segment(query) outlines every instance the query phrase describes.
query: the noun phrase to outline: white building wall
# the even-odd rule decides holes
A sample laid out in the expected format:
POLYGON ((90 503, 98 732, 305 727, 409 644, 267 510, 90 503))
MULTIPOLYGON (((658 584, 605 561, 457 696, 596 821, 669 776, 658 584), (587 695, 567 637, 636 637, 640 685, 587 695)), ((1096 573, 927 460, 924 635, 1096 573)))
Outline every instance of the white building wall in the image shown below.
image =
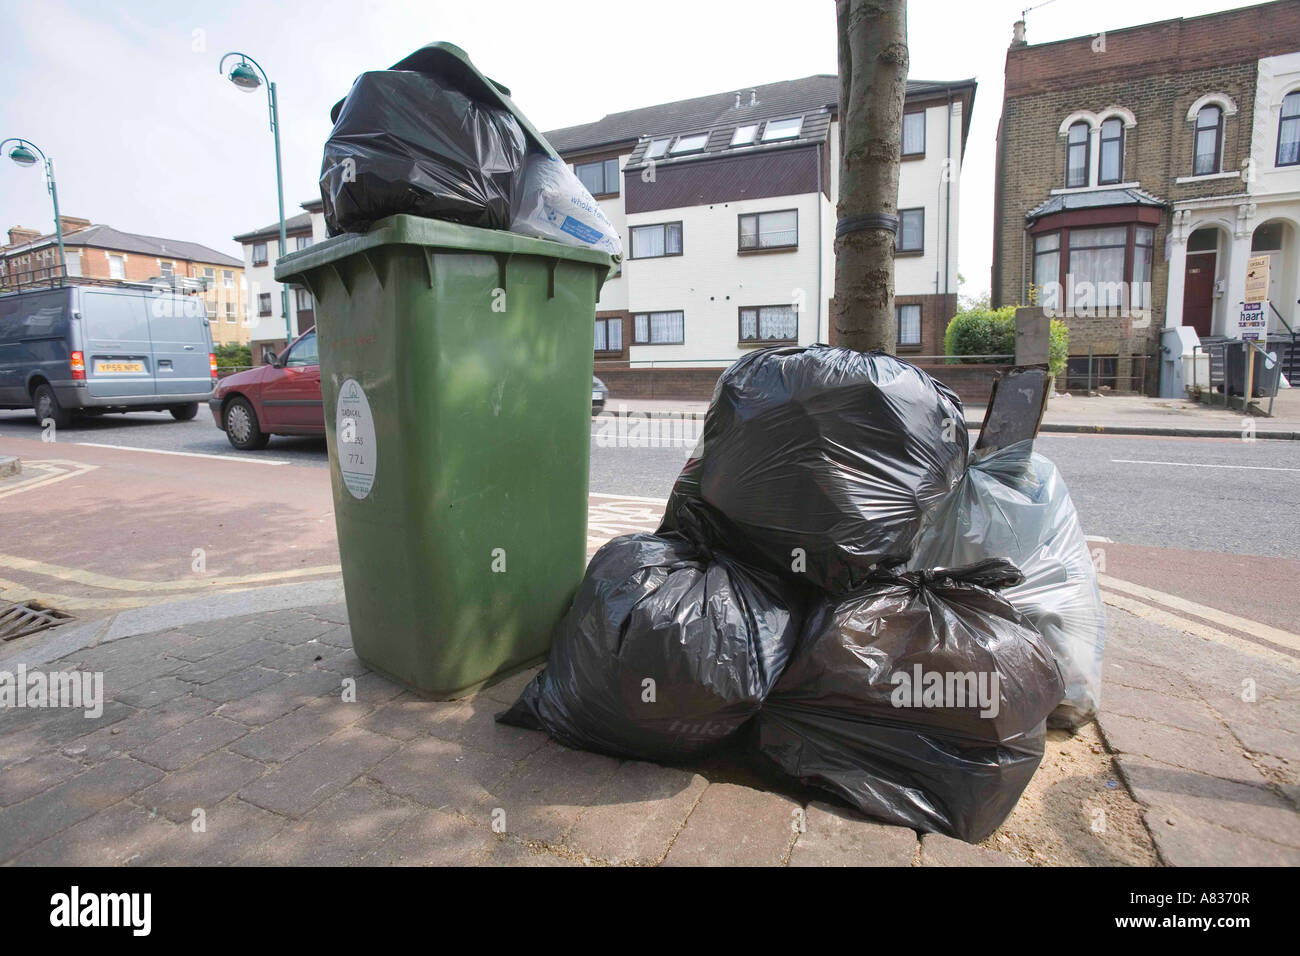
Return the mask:
POLYGON ((944 104, 926 109, 926 151, 923 158, 901 162, 898 199, 898 209, 924 208, 924 256, 901 256, 895 260, 895 292, 900 295, 917 295, 956 292, 956 217, 959 195, 961 109, 960 102, 954 102, 951 131, 944 104), (947 245, 948 269, 946 284, 943 268, 945 231, 951 235, 947 245), (950 178, 952 190, 950 203, 945 188, 950 178))
MULTIPOLYGON (((626 260, 627 250, 627 234, 622 171, 631 155, 630 151, 619 156, 620 182, 620 192, 618 196, 600 200, 599 205, 624 242, 624 255, 626 260)), ((624 274, 607 280, 601 290, 596 306, 596 311, 613 311, 627 309, 628 282, 624 274)))
MULTIPOLYGON (((264 266, 252 266, 254 244, 244 244, 243 248, 247 301, 246 314, 251 341, 283 339, 285 334, 280 285, 274 278, 275 265, 278 259, 278 235, 266 241, 268 261, 264 266), (258 294, 271 293, 271 316, 259 316, 258 294)), ((323 241, 328 237, 323 212, 313 212, 310 217, 313 244, 323 241)), ((289 308, 291 324, 291 339, 300 334, 295 289, 289 288, 289 308)), ((290 235, 287 240, 287 253, 296 251, 297 237, 290 235)))

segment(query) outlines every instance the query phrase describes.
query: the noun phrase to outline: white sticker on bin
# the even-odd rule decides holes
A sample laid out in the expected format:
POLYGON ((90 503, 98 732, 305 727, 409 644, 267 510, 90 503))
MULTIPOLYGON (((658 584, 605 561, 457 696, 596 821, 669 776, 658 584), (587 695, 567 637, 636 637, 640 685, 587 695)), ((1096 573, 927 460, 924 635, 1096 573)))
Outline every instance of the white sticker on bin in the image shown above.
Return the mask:
POLYGON ((336 411, 336 459, 344 485, 354 498, 363 499, 369 495, 375 480, 377 457, 374 421, 365 392, 357 380, 349 378, 342 383, 339 390, 336 411))

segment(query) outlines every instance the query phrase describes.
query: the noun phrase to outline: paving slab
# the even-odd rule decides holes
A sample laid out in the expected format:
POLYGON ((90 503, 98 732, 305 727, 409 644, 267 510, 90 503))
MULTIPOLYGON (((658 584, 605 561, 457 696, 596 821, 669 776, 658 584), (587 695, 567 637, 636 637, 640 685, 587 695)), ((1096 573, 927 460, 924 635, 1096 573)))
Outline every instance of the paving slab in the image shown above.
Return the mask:
POLYGON ((240 791, 240 798, 270 811, 293 817, 301 816, 343 788, 380 762, 398 746, 391 739, 356 728, 345 728, 309 748, 240 791))
POLYGON ((1106 712, 1154 722, 1214 738, 1226 738, 1229 732, 1203 701, 1173 695, 1155 690, 1134 688, 1121 684, 1111 684, 1105 688, 1105 701, 1104 708, 1106 712))
POLYGON ((491 791, 490 812, 495 818, 504 817, 504 832, 522 840, 560 845, 585 808, 592 806, 600 792, 619 766, 619 760, 583 751, 571 750, 546 739, 542 747, 525 759, 514 773, 491 791))
POLYGON ((122 801, 33 847, 15 860, 15 865, 89 867, 122 866, 142 863, 179 828, 126 801, 122 801))
POLYGON ((152 743, 132 751, 136 758, 165 770, 177 770, 245 735, 248 731, 247 726, 213 715, 196 718, 152 743))
POLYGON ((480 864, 486 859, 489 849, 501 839, 484 826, 476 826, 453 814, 424 809, 412 816, 399 826, 387 840, 374 847, 366 858, 367 864, 402 866, 461 866, 480 864))
POLYGON ((1144 813, 1144 819, 1164 862, 1173 866, 1300 866, 1300 849, 1246 835, 1216 825, 1178 810, 1152 809, 1144 813))
POLYGON ((200 819, 191 820, 188 825, 173 826, 160 815, 156 818, 167 825, 165 838, 152 843, 140 862, 156 866, 227 866, 243 861, 244 857, 263 846, 288 824, 287 818, 244 802, 232 796, 212 808, 206 809, 200 819))
POLYGON ((59 754, 46 753, 31 758, 23 762, 9 766, 0 775, 0 807, 7 807, 36 795, 74 776, 85 768, 79 761, 59 754))
POLYGON ((210 715, 217 706, 215 702, 190 694, 182 697, 176 697, 148 709, 136 710, 127 718, 96 730, 92 733, 73 740, 65 751, 88 763, 95 763, 152 746, 163 737, 199 718, 210 715))
POLYGON ((210 811, 228 797, 264 774, 267 769, 265 764, 220 749, 199 759, 184 769, 167 775, 159 781, 136 794, 134 800, 143 807, 161 814, 176 823, 191 823, 194 809, 210 811))
POLYGON ((500 756, 470 749, 458 743, 437 738, 425 737, 405 745, 369 770, 368 776, 389 791, 433 809, 449 811, 476 818, 484 826, 490 823, 487 809, 492 793, 515 768, 514 762, 500 756))
POLYGON ((830 866, 912 866, 918 858, 919 847, 917 833, 907 828, 886 825, 866 820, 850 809, 819 802, 812 802, 806 807, 804 822, 790 855, 789 865, 793 867, 830 866))
POLYGON ((338 675, 327 672, 312 671, 291 676, 241 698, 223 703, 215 712, 220 716, 234 720, 257 729, 324 695, 341 691, 340 679, 338 675))
POLYGON ((1107 713, 1104 704, 1099 723, 1107 741, 1113 750, 1162 760, 1198 773, 1262 785, 1264 778, 1236 748, 1235 742, 1222 743, 1213 738, 1153 722, 1107 713))
POLYGON ((404 823, 424 811, 420 807, 364 782, 356 782, 344 788, 298 820, 289 823, 271 840, 250 852, 242 861, 247 864, 286 866, 359 866, 404 823))
POLYGON ((229 747, 234 752, 266 762, 282 763, 341 729, 353 724, 371 712, 371 706, 364 703, 344 703, 335 692, 314 699, 246 736, 229 747))
MULTIPOLYGON (((404 692, 378 708, 359 722, 357 726, 401 740, 406 741, 428 736, 434 732, 435 726, 445 720, 452 719, 459 724, 464 722, 456 716, 467 706, 464 701, 435 701, 422 698, 410 692, 404 692)), ((455 737, 457 732, 453 730, 450 736, 455 737)))
POLYGON ((657 864, 663 859, 708 785, 704 777, 691 771, 638 761, 624 761, 598 792, 591 806, 582 812, 565 838, 565 845, 584 855, 617 864, 657 864))
POLYGON ((797 834, 797 811, 802 812, 800 805, 788 797, 727 783, 713 783, 707 788, 671 847, 664 861, 668 866, 780 866, 785 864, 797 834))
POLYGON ((926 833, 920 839, 920 861, 922 866, 1002 867, 1028 866, 1029 865, 1008 855, 937 833, 926 833))

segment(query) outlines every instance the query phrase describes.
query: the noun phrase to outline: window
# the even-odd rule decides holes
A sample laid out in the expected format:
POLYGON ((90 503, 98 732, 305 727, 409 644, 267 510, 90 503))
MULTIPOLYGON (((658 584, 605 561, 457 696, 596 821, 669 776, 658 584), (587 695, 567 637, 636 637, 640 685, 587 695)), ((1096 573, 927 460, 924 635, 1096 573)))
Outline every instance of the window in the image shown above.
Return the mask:
POLYGON ((1068 264, 1067 275, 1072 278, 1074 285, 1070 302, 1080 309, 1119 309, 1124 301, 1125 261, 1129 227, 1121 225, 1096 228, 1070 230, 1068 240, 1068 264))
POLYGON ((669 152, 675 155, 701 151, 705 148, 708 137, 708 133, 696 133, 678 137, 669 152))
POLYGON ((298 312, 311 311, 313 308, 313 302, 311 293, 306 289, 296 289, 296 308, 298 312))
POLYGON ((110 278, 120 280, 124 280, 125 276, 124 269, 124 257, 119 255, 108 255, 110 278))
POLYGON ((659 312, 641 313, 634 315, 634 344, 684 344, 684 311, 665 311, 659 312))
POLYGON ((575 173, 586 189, 594 196, 619 195, 619 172, 617 159, 608 159, 603 161, 575 164, 575 173))
POLYGON ((1287 94, 1283 100, 1279 122, 1278 143, 1275 164, 1279 166, 1300 165, 1300 91, 1295 91, 1287 94))
POLYGON ((798 246, 797 210, 783 210, 779 211, 740 215, 738 219, 739 232, 738 249, 742 251, 750 251, 762 249, 793 248, 798 246))
POLYGON ((900 347, 919 347, 921 343, 921 306, 917 304, 896 305, 896 344, 900 347))
POLYGON ((1060 309, 1059 295, 1060 249, 1061 234, 1057 232, 1036 237, 1034 241, 1034 260, 1033 283, 1038 290, 1038 305, 1048 310, 1055 311, 1060 309))
POLYGON ((1088 185, 1089 165, 1089 128, 1087 122, 1078 122, 1070 126, 1067 136, 1066 188, 1082 187, 1088 185))
POLYGON ((900 225, 896 241, 896 252, 914 252, 921 253, 924 249, 924 208, 919 208, 899 210, 900 225))
POLYGON ((1112 118, 1104 121, 1101 126, 1098 185, 1120 183, 1123 176, 1123 160, 1124 128, 1121 120, 1112 118))
POLYGON ((597 319, 595 323, 595 340, 594 347, 596 352, 622 352, 622 320, 618 318, 610 318, 608 319, 597 319))
POLYGON ((234 289, 235 285, 234 280, 234 274, 232 270, 222 270, 222 280, 224 288, 229 289, 234 289))
POLYGON ((229 324, 233 324, 237 322, 236 304, 232 302, 227 302, 224 307, 225 321, 229 324))
POLYGON ((903 157, 914 156, 923 156, 925 152, 925 111, 917 111, 904 114, 902 132, 902 153, 903 157))
POLYGON ((1150 307, 1150 284, 1153 260, 1154 228, 1149 226, 1137 226, 1135 230, 1132 278, 1132 293, 1130 303, 1132 309, 1145 309, 1150 307))
POLYGON ((645 156, 646 159, 656 159, 665 155, 671 142, 671 137, 665 137, 652 140, 646 151, 645 156))
POLYGON ((1113 389, 1118 387, 1117 369, 1118 357, 1111 355, 1080 356, 1067 359, 1066 380, 1066 389, 1093 390, 1102 387, 1109 387, 1113 389))
POLYGON ((206 301, 205 303, 207 319, 212 320, 217 318, 218 310, 217 303, 214 301, 206 301))
POLYGON ((310 247, 313 243, 313 238, 309 235, 304 236, 299 236, 295 237, 295 251, 303 250, 310 247))
POLYGON ((739 308, 739 341, 743 343, 796 342, 798 335, 798 315, 793 306, 788 305, 744 307, 739 308))
POLYGON ((630 259, 640 259, 682 255, 682 222, 669 223, 644 226, 633 226, 630 230, 630 259))
POLYGON ((765 142, 795 138, 800 134, 802 122, 802 116, 785 119, 768 121, 765 127, 762 139, 765 142))
POLYGON ((747 145, 754 143, 756 138, 758 127, 757 123, 748 125, 737 127, 732 136, 730 145, 734 147, 736 146, 747 145))
POLYGON ((169 261, 160 261, 159 264, 161 276, 170 278, 174 277, 174 263, 169 261))
POLYGON ((259 315, 263 316, 267 316, 271 315, 271 293, 258 293, 258 299, 259 315))
POLYGON ((1206 105, 1198 112, 1195 125, 1194 142, 1194 160, 1193 175, 1205 175, 1219 172, 1222 132, 1222 109, 1214 105, 1206 105))
POLYGON ((76 249, 66 250, 66 275, 76 277, 82 275, 81 266, 81 253, 76 249))
POLYGON ((204 281, 204 285, 205 289, 212 289, 215 285, 215 269, 211 267, 203 267, 201 270, 201 276, 204 281))
POLYGON ((264 242, 254 244, 252 261, 254 266, 261 266, 267 264, 267 244, 264 242))
POLYGON ((286 358, 285 365, 291 367, 319 365, 318 349, 315 331, 309 333, 293 345, 286 358))

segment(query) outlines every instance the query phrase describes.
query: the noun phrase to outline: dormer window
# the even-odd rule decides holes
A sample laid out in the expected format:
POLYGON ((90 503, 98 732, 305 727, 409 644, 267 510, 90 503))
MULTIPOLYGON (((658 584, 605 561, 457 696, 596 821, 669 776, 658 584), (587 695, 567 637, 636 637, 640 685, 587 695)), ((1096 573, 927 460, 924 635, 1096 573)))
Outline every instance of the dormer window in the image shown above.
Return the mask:
POLYGON ((1122 180, 1124 161, 1124 127, 1121 119, 1111 118, 1101 123, 1100 136, 1098 185, 1118 184, 1122 180))
POLYGON ((1067 141, 1066 188, 1084 187, 1088 186, 1089 156, 1089 125, 1085 122, 1081 121, 1069 126, 1067 141))
POLYGON ((708 138, 708 133, 696 133, 679 136, 670 149, 670 154, 677 155, 701 151, 705 148, 708 138))
POLYGON ((1204 105, 1197 114, 1194 137, 1194 160, 1193 175, 1207 175, 1219 172, 1223 129, 1223 110, 1217 105, 1204 105))
POLYGON ((795 138, 801 133, 802 116, 785 119, 768 121, 765 127, 762 139, 766 142, 795 138))
POLYGON ((731 147, 753 144, 756 139, 758 127, 757 123, 738 127, 733 133, 730 143, 731 147))

